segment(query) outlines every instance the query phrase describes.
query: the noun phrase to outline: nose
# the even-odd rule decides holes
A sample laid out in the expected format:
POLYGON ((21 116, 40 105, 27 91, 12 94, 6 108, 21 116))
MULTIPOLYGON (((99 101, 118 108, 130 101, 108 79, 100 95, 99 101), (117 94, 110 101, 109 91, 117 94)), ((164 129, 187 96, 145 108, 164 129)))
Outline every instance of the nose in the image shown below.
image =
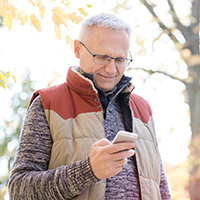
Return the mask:
POLYGON ((105 65, 105 71, 110 74, 113 74, 117 71, 115 63, 115 59, 110 58, 110 62, 109 63, 105 65))

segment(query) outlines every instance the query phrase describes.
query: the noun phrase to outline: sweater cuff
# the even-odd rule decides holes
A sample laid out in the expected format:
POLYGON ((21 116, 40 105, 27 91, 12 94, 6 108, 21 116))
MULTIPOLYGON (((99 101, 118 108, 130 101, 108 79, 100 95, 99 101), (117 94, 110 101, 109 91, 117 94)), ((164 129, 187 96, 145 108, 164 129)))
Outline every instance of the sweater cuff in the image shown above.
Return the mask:
POLYGON ((91 168, 89 156, 88 156, 85 158, 87 167, 90 174, 90 175, 95 182, 97 182, 101 180, 102 179, 97 178, 93 172, 92 168, 91 168))
POLYGON ((91 167, 89 160, 89 156, 86 157, 86 158, 80 161, 76 162, 76 166, 73 167, 75 167, 74 170, 75 175, 74 173, 75 176, 79 175, 78 176, 78 177, 80 181, 82 176, 83 180, 83 184, 93 184, 101 180, 97 178, 94 174, 91 167))
POLYGON ((70 181, 71 183, 71 192, 80 193, 81 193, 92 185, 101 180, 94 175, 94 174, 91 168, 89 160, 89 156, 86 157, 86 158, 80 161, 75 161, 77 162, 72 163, 68 169, 68 185, 70 181))

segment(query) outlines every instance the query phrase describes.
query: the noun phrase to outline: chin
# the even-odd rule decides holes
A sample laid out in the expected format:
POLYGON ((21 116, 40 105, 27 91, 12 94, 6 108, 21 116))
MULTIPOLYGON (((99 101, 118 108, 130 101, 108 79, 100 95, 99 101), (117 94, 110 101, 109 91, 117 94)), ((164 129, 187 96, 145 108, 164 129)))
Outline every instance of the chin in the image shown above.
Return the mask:
POLYGON ((96 82, 97 87, 98 87, 105 92, 111 91, 115 86, 115 84, 104 84, 106 83, 102 84, 97 84, 96 82))
POLYGON ((101 88, 104 92, 108 92, 112 90, 114 87, 108 87, 110 88, 106 87, 108 88, 101 88))

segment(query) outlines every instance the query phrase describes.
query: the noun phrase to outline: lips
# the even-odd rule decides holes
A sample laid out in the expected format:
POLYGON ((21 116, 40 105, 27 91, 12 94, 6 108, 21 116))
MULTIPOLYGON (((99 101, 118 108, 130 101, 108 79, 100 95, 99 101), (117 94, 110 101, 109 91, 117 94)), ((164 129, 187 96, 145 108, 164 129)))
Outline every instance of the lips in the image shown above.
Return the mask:
POLYGON ((112 79, 116 78, 117 75, 107 76, 108 75, 97 74, 100 76, 106 79, 112 79))

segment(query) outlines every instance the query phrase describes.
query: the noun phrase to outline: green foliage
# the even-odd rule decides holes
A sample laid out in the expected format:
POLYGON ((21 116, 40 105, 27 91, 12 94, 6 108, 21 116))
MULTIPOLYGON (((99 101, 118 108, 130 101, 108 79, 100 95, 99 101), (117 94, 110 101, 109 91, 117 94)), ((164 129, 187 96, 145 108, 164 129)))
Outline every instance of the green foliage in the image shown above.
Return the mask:
POLYGON ((5 120, 4 119, 3 125, 1 129, 4 134, 4 138, 0 141, 0 158, 6 160, 7 164, 7 174, 3 175, 0 179, 0 199, 5 199, 3 198, 7 191, 7 185, 10 173, 18 143, 23 122, 30 99, 34 90, 34 82, 30 79, 29 75, 29 71, 27 70, 22 83, 21 81, 19 92, 14 93, 10 101, 10 108, 12 111, 12 115, 9 119, 5 120))

